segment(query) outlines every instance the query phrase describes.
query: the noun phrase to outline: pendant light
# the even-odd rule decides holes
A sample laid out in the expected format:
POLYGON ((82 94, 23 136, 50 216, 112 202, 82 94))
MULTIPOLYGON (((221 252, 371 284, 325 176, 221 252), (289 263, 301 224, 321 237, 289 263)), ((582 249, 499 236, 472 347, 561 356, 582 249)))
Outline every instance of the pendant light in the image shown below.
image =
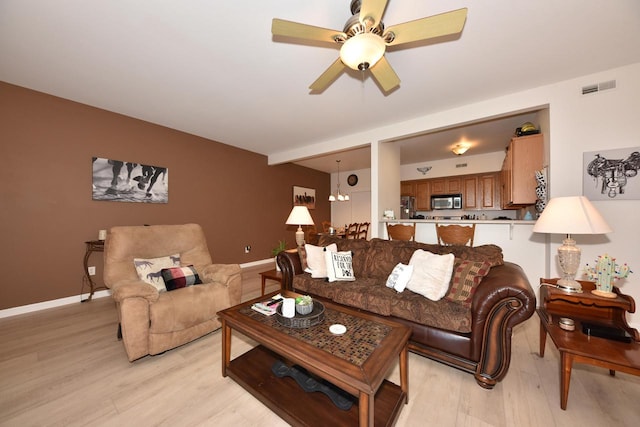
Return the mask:
POLYGON ((340 190, 340 164, 341 160, 336 160, 338 173, 337 174, 337 190, 335 196, 332 192, 329 197, 328 199, 330 202, 339 201, 349 201, 350 199, 349 195, 347 194, 342 194, 340 190))

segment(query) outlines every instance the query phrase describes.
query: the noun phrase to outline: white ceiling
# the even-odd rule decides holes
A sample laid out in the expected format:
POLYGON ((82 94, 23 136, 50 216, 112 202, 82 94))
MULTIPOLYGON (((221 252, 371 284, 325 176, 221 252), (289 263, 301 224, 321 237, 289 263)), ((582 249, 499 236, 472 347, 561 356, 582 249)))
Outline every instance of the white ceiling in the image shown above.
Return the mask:
MULTIPOLYGON (((389 0, 383 20, 387 26, 467 6, 467 22, 459 39, 386 52, 386 57, 401 79, 400 89, 384 95, 368 74, 344 73, 322 94, 309 94, 308 87, 338 56, 338 49, 273 41, 270 31, 272 17, 340 30, 350 15, 349 0, 302 1, 298 0, 225 1, 219 0, 65 0, 0 0, 0 80, 137 118, 266 155, 280 153, 376 127, 515 92, 640 61, 640 1, 564 0, 515 1, 511 0, 389 0)), ((436 133, 450 144, 452 135, 436 133)), ((358 169, 343 163, 343 169, 358 169)))

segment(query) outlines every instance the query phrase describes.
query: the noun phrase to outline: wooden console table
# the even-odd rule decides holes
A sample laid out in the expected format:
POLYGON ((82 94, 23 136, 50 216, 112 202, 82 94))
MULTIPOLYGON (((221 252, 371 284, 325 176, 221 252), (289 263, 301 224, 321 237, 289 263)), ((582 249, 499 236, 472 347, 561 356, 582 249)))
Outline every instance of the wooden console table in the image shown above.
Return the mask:
POLYGON ((83 261, 84 270, 83 283, 83 289, 86 282, 88 284, 90 293, 87 299, 82 300, 82 302, 89 301, 91 300, 96 290, 107 289, 104 285, 100 286, 96 286, 88 272, 88 262, 90 257, 92 253, 97 252, 104 252, 104 241, 100 240, 94 240, 92 241, 86 241, 86 250, 83 261))
POLYGON ((571 372, 573 363, 581 363, 609 369, 610 375, 615 375, 615 370, 640 376, 640 335, 637 330, 628 325, 625 316, 627 312, 634 313, 635 303, 632 297, 620 293, 616 287, 613 291, 619 295, 614 300, 593 295, 590 290, 595 288, 594 283, 580 281, 584 293, 568 293, 545 284, 555 285, 558 279, 541 279, 540 296, 542 304, 537 310, 540 321, 540 357, 544 357, 547 333, 560 353, 561 365, 560 391, 561 407, 565 411, 567 404, 571 372), (596 323, 608 326, 623 328, 632 336, 635 341, 628 343, 586 335, 582 331, 582 321, 590 323, 596 323), (575 331, 562 330, 558 324, 559 317, 567 317, 575 320, 575 331))

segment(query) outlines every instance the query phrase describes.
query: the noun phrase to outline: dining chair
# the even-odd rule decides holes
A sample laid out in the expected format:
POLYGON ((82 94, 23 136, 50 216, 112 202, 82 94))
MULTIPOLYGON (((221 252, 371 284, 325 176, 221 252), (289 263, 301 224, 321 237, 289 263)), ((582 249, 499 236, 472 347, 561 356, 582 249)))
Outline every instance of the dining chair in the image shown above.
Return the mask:
POLYGON ((463 226, 455 224, 449 225, 441 225, 436 223, 436 232, 438 239, 438 243, 442 245, 464 245, 473 246, 475 230, 475 224, 471 224, 470 226, 463 226))
POLYGON ((358 229, 359 227, 359 223, 352 223, 348 225, 346 230, 345 231, 345 237, 348 239, 353 239, 357 238, 358 229))
POLYGON ((415 223, 410 225, 406 224, 391 224, 387 223, 386 226, 388 238, 390 240, 394 240, 415 241, 415 223))
POLYGON ((368 231, 370 224, 369 222, 363 222, 365 223, 360 223, 358 229, 357 233, 356 238, 361 239, 367 239, 368 231))

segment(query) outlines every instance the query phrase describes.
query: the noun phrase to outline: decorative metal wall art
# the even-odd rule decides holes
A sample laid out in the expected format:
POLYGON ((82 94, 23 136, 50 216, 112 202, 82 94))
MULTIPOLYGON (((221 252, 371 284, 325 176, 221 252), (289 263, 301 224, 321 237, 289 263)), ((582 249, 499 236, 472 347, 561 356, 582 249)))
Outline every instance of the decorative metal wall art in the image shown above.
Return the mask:
POLYGON ((584 168, 583 177, 583 195, 592 200, 623 200, 640 199, 640 177, 637 177, 640 166, 640 147, 586 152, 583 159, 584 168))

